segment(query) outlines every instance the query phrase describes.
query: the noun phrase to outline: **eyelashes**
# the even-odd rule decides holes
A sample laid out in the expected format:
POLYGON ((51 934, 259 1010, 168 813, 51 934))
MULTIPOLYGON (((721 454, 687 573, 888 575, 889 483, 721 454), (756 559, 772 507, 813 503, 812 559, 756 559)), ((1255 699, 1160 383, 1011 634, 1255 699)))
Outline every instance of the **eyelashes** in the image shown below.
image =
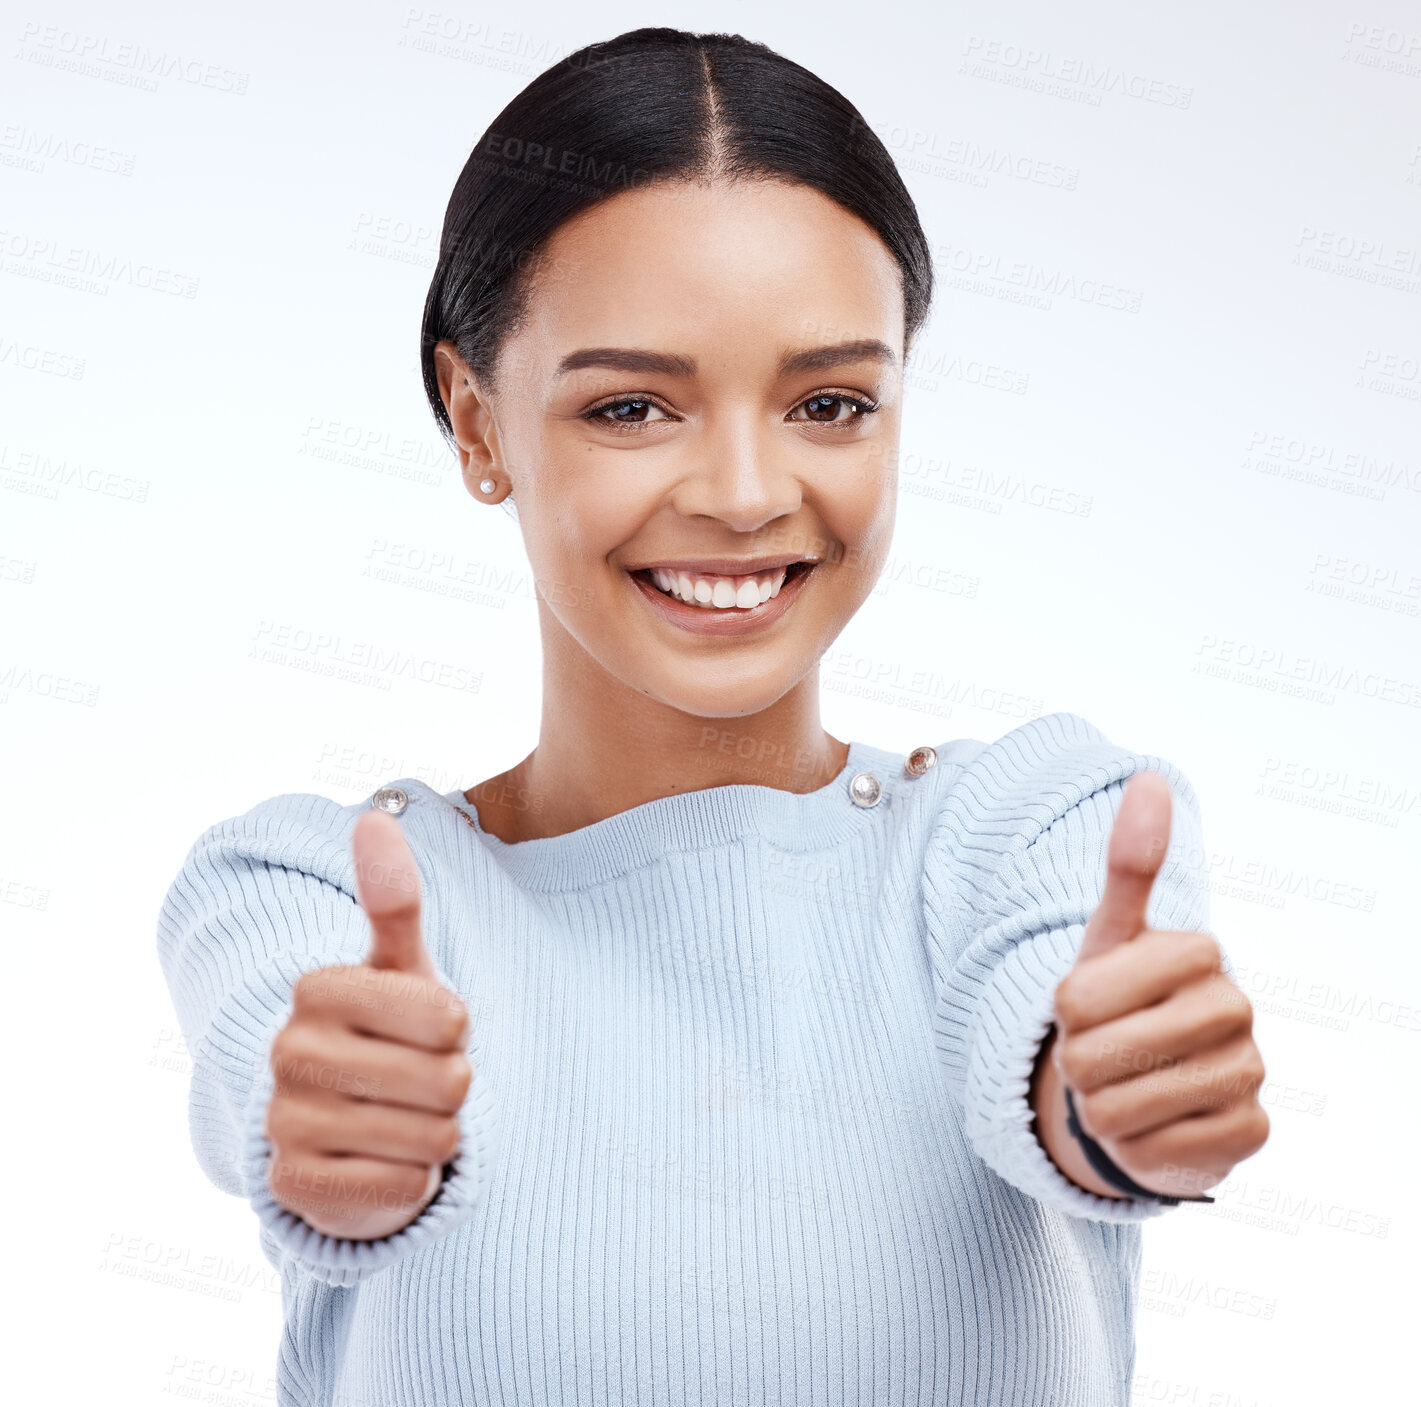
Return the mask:
POLYGON ((878 403, 861 396, 844 393, 830 392, 820 392, 799 403, 794 409, 817 402, 834 401, 854 407, 858 413, 844 421, 833 420, 827 421, 808 420, 801 423, 832 427, 856 425, 878 410, 878 403))
MULTIPOLYGON (((664 424, 675 418, 656 398, 649 395, 621 395, 603 400, 583 413, 581 419, 619 433, 637 433, 648 424, 663 423, 655 420, 617 420, 606 417, 605 412, 624 407, 647 407, 660 411, 669 418, 664 424)), ((806 398, 794 406, 795 410, 815 403, 834 402, 853 407, 857 413, 846 419, 822 420, 796 419, 791 422, 836 430, 857 426, 879 410, 879 403, 861 395, 824 390, 806 398)))

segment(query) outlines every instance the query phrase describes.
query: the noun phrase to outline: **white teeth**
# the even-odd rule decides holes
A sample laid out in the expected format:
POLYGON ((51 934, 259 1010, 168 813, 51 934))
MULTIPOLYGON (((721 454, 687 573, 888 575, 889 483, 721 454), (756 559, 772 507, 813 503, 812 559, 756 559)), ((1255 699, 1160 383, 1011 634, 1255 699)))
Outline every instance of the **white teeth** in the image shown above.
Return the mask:
POLYGON ((785 579, 786 568, 756 575, 727 577, 723 576, 709 577, 654 568, 649 573, 658 588, 686 602, 710 609, 751 609, 777 595, 785 579))

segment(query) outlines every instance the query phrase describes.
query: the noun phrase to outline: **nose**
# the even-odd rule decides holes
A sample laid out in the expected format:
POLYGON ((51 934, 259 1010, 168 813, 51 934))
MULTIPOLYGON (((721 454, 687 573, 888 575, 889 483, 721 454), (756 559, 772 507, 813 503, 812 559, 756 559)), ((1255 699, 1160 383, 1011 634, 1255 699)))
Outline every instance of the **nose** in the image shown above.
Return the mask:
POLYGON ((794 460, 784 446, 776 446, 772 433, 740 423, 726 424, 720 432, 709 431, 690 449, 695 462, 678 481, 672 496, 673 507, 685 517, 712 517, 739 533, 752 533, 778 518, 795 513, 803 502, 802 483, 792 467, 794 460))

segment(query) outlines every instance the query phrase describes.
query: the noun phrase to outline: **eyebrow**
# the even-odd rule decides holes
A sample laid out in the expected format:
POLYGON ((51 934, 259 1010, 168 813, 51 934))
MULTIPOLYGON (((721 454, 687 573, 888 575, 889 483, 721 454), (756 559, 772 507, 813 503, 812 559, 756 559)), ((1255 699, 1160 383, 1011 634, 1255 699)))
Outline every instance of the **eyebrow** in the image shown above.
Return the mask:
MULTIPOLYGON (((599 347, 579 349, 562 358, 555 369, 555 378, 589 367, 599 367, 628 372, 641 372, 679 377, 693 377, 697 371, 697 361, 684 355, 630 348, 599 347)), ((777 375, 784 376, 810 371, 819 371, 858 361, 875 360, 891 365, 896 363, 896 353, 884 341, 870 338, 788 352, 782 355, 777 366, 777 375)))

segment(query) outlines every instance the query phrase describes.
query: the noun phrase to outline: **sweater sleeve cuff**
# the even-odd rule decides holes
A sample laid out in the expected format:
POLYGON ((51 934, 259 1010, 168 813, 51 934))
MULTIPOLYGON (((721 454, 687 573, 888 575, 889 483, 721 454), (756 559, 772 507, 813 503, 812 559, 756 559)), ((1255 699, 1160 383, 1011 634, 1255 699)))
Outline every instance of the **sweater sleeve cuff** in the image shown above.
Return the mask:
MULTIPOLYGON (((348 1239, 320 1232, 276 1201, 267 1180, 272 1148, 265 1132, 266 1113, 274 1090, 275 1076, 270 1064, 268 1049, 243 1118, 243 1175, 246 1194, 260 1221, 264 1240, 311 1277, 336 1286, 350 1286, 440 1239, 468 1220, 483 1201, 498 1150, 500 1126, 497 1101, 474 1049, 467 1051, 476 1071, 457 1117, 461 1134, 459 1150, 445 1167, 442 1181, 431 1202, 406 1226, 388 1236, 371 1240, 348 1239)), ((457 990, 440 969, 437 980, 451 990, 457 990)))
POLYGON ((1067 1214, 1092 1220, 1121 1223, 1144 1221, 1170 1210, 1169 1205, 1143 1199, 1102 1197, 1079 1186, 1065 1176, 1047 1154, 1035 1131, 1036 1115, 1029 1102, 1029 1087, 1039 1052, 1054 1018, 1054 990, 1072 965, 1085 929, 1083 924, 1051 927, 1015 945, 986 981, 975 1004, 975 1038, 969 1044, 964 1092, 965 1130, 985 1163, 1020 1190, 1067 1214))

